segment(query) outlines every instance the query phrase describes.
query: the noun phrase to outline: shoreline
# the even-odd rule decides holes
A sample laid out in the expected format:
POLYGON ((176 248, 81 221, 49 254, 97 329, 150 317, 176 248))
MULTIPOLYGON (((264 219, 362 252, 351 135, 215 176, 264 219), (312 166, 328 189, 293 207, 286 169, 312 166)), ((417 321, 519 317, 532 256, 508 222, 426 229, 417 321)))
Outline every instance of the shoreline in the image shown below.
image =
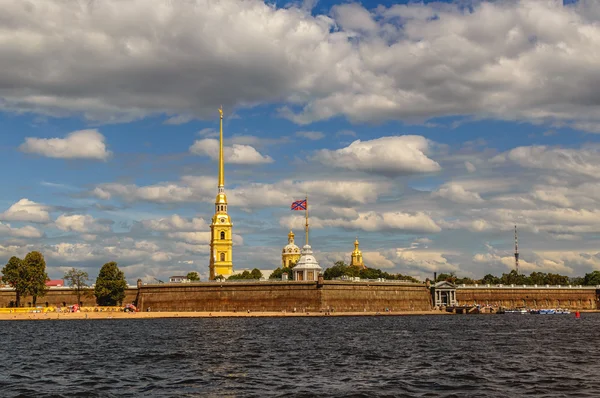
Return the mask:
POLYGON ((0 321, 39 320, 94 320, 117 319, 155 319, 178 318, 204 318, 269 317, 332 317, 355 316, 409 316, 438 315, 456 315, 448 312, 432 310, 433 311, 407 311, 385 312, 335 312, 331 313, 319 312, 296 313, 290 312, 201 312, 175 311, 137 312, 87 312, 65 313, 52 312, 38 313, 0 313, 0 321))

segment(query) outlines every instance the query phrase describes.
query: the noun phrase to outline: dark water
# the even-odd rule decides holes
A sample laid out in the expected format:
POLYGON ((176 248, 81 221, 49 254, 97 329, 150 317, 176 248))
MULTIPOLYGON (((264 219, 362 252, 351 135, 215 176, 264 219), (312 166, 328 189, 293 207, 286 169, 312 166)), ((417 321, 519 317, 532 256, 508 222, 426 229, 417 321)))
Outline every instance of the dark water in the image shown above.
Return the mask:
POLYGON ((104 397, 117 396, 349 396, 484 397, 542 396, 547 397, 600 397, 600 314, 583 314, 579 321, 572 315, 508 315, 302 318, 234 318, 123 320, 92 320, 0 322, 0 396, 48 397, 53 396, 104 397))

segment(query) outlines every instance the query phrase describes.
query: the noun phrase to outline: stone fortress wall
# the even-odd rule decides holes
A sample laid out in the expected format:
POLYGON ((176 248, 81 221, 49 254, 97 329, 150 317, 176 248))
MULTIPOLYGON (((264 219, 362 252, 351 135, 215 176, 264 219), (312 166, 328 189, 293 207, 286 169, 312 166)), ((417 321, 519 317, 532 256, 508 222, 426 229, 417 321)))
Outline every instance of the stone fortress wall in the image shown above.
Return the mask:
POLYGON ((457 299, 460 305, 468 305, 473 304, 499 306, 510 308, 522 307, 539 309, 544 308, 563 308, 593 310, 598 309, 598 299, 600 295, 600 290, 592 286, 548 286, 544 285, 534 286, 514 286, 469 285, 463 286, 457 286, 456 293, 457 299))
POLYGON ((142 311, 150 307, 152 311, 281 311, 314 312, 332 310, 337 312, 366 311, 370 312, 377 311, 426 311, 431 309, 432 305, 430 293, 423 284, 388 282, 292 281, 265 281, 263 282, 226 282, 188 283, 176 286, 172 284, 144 285, 140 287, 138 306, 142 311))
MULTIPOLYGON (((423 284, 394 282, 310 281, 265 281, 261 282, 207 282, 178 284, 172 283, 145 285, 127 289, 124 304, 136 302, 141 311, 150 307, 152 311, 235 311, 318 311, 333 310, 337 312, 378 311, 426 311, 432 309, 431 291, 423 284)), ((530 308, 562 308, 594 310, 599 308, 600 290, 595 287, 557 286, 480 286, 457 286, 456 294, 459 305, 479 304, 512 308, 524 306, 530 308)), ((58 306, 76 304, 76 296, 72 288, 50 288, 47 295, 38 299, 37 306, 58 306)), ((15 300, 15 292, 11 289, 3 287, 0 291, 0 307, 8 307, 9 303, 15 300)), ((95 306, 95 298, 83 296, 82 301, 84 306, 95 306)), ((31 297, 22 297, 21 302, 25 308, 31 301, 31 297)))
MULTIPOLYGON (((62 307, 64 302, 67 306, 72 305, 77 303, 77 297, 73 288, 66 287, 51 287, 44 297, 38 297, 36 306, 46 306, 47 301, 48 306, 57 307, 62 307)), ((8 307, 11 301, 15 301, 15 293, 13 289, 9 288, 0 288, 0 307, 8 307)), ((138 292, 138 288, 129 288, 125 290, 126 295, 123 303, 130 303, 136 300, 138 292)), ((91 295, 82 295, 81 300, 84 306, 95 306, 96 301, 92 290, 91 295)), ((21 307, 28 307, 32 300, 32 296, 21 297, 21 307)))

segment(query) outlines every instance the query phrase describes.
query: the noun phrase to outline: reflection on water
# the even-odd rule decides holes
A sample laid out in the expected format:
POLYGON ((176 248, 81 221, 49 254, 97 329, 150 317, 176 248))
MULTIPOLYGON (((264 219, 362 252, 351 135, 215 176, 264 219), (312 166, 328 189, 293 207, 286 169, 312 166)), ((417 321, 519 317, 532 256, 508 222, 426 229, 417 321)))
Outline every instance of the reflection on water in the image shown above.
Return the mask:
POLYGON ((577 321, 574 316, 492 315, 377 317, 273 318, 220 318, 186 319, 36 321, 0 322, 0 396, 74 396, 87 397, 126 396, 288 396, 292 395, 353 396, 510 397, 526 395, 552 397, 566 396, 597 397, 600 393, 600 352, 597 348, 600 314, 585 314, 577 321))

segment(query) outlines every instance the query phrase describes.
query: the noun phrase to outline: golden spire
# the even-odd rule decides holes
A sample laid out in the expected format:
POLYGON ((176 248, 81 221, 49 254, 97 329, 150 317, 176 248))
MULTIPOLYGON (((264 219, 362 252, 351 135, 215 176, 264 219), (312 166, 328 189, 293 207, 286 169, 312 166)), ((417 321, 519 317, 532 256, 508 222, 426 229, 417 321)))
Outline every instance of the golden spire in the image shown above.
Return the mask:
POLYGON ((294 238, 295 234, 290 230, 290 233, 288 235, 288 242, 289 244, 293 244, 294 242, 294 238))
POLYGON ((221 194, 224 190, 224 167, 223 144, 223 112, 222 105, 219 109, 220 117, 220 137, 219 160, 219 191, 221 194))
POLYGON ((359 242, 357 237, 354 243, 355 247, 355 251, 358 251, 359 249, 358 250, 359 246, 359 242))

